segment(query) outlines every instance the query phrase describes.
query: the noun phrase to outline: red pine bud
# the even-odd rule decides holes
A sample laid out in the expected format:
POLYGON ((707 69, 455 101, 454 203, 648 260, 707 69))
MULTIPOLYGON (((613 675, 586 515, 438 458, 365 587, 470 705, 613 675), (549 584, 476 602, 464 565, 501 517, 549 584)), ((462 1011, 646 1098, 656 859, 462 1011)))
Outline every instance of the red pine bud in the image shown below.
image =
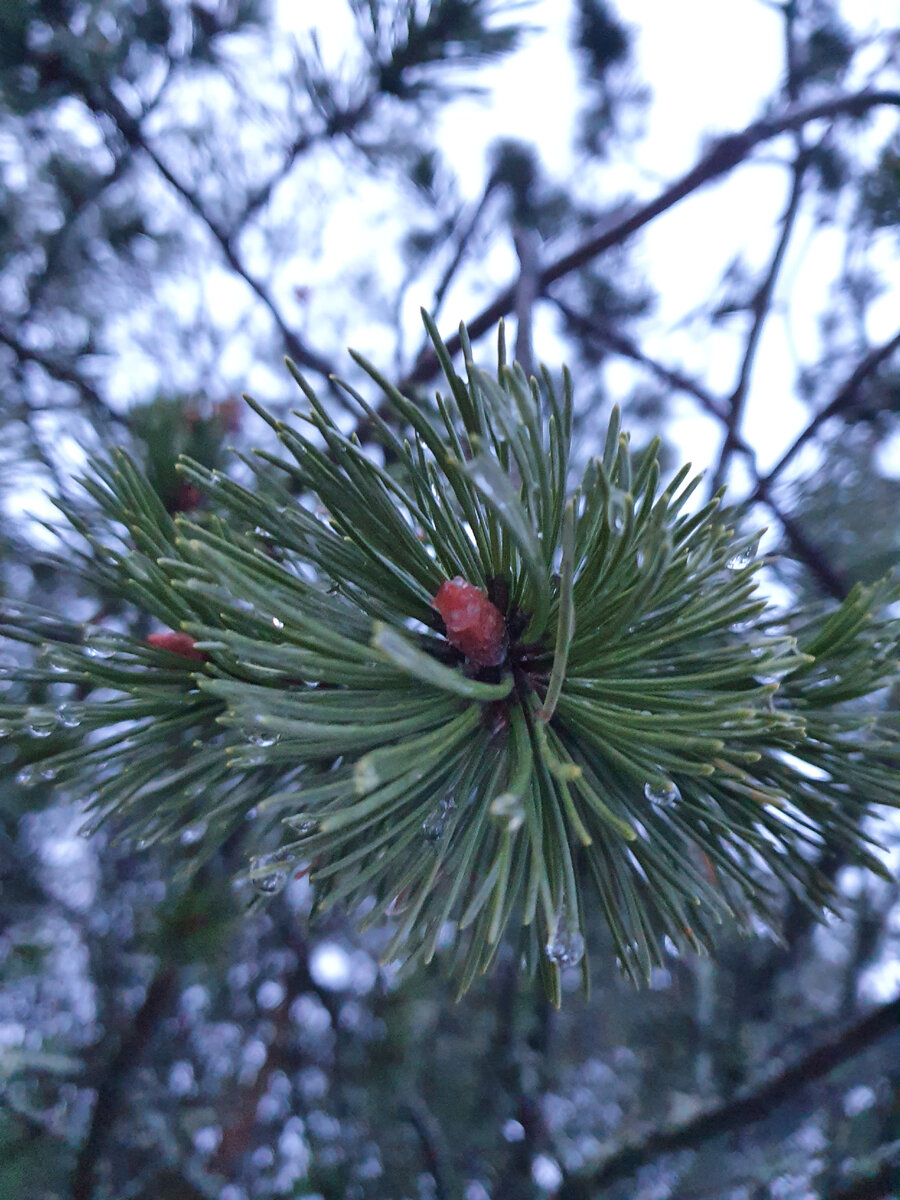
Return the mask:
POLYGON ((147 644, 156 648, 168 651, 189 659, 206 661, 207 657, 204 653, 196 648, 195 640, 185 633, 171 631, 149 635, 146 640, 147 644))
POLYGON ((441 585, 432 603, 443 619, 450 644, 463 653, 469 661, 479 666, 496 666, 504 661, 507 643, 505 622, 501 613, 479 589, 458 576, 441 585))

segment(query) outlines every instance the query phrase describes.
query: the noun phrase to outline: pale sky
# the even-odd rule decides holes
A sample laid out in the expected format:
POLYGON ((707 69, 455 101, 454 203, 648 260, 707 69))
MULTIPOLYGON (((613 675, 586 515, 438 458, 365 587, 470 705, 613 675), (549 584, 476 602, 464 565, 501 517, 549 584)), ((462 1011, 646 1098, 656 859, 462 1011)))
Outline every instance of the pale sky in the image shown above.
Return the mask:
MULTIPOLYGON (((575 184, 585 196, 602 201, 629 194, 646 199, 694 164, 708 136, 740 129, 759 116, 762 99, 775 93, 783 70, 781 18, 762 0, 634 0, 615 6, 635 31, 635 79, 652 89, 641 141, 575 184), (606 188, 607 196, 593 197, 592 186, 606 188)), ((707 302, 728 262, 740 251, 752 269, 768 262, 786 195, 787 172, 774 162, 790 149, 787 139, 767 146, 767 163, 741 168, 662 215, 629 243, 634 262, 659 293, 659 305, 641 340, 646 350, 669 364, 687 369, 714 390, 726 393, 732 388, 745 322, 738 320, 711 335, 682 324, 684 317, 707 302)), ((481 195, 487 146, 499 135, 534 142, 550 175, 569 183, 575 167, 569 137, 579 81, 568 43, 574 6, 570 0, 536 0, 524 10, 524 18, 541 28, 513 58, 483 72, 478 80, 491 89, 491 99, 456 102, 443 117, 438 138, 470 199, 481 195)), ((818 354, 818 316, 842 259, 843 238, 806 217, 799 221, 760 349, 744 427, 745 437, 759 448, 762 467, 770 466, 808 420, 809 409, 794 396, 796 366, 818 354)), ((326 57, 340 58, 348 44, 349 20, 343 5, 307 6, 280 0, 285 26, 298 31, 315 24, 326 57)), ((682 453, 700 468, 716 458, 721 431, 687 400, 674 399, 672 434, 682 453)), ((898 23, 897 0, 844 0, 843 17, 861 31, 875 33, 898 23)), ((882 298, 872 311, 870 334, 876 341, 894 331, 900 287, 882 298)), ((445 328, 478 312, 490 295, 466 296, 456 292, 445 309, 445 328)), ((512 246, 495 250, 488 263, 497 291, 516 275, 512 246)), ((609 388, 624 396, 636 377, 630 364, 613 360, 606 369, 609 388)), ((360 253, 344 222, 337 221, 327 259, 360 253)), ((561 348, 539 322, 536 353, 552 363, 561 348)), ((430 297, 410 296, 410 320, 430 297)), ((893 115, 882 113, 882 130, 893 115)), ((886 239, 885 254, 897 255, 886 239)))

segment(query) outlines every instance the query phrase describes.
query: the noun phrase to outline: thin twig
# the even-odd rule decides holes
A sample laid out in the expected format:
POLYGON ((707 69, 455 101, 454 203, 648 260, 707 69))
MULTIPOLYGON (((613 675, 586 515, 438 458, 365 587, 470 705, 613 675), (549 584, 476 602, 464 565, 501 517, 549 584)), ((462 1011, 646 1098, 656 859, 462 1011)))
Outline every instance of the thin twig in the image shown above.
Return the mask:
POLYGON ((813 436, 824 422, 850 408, 854 402, 862 384, 878 367, 900 348, 900 330, 891 339, 870 351, 856 366, 830 403, 815 415, 774 466, 759 482, 755 498, 771 485, 801 449, 813 436))
POLYGON ((665 365, 646 353, 630 338, 593 317, 579 312, 571 307, 568 303, 554 296, 549 296, 550 300, 563 315, 570 326, 581 335, 591 338, 620 356, 627 358, 641 365, 662 382, 693 397, 707 413, 723 423, 727 420, 727 412, 721 401, 700 383, 677 369, 665 365))
MULTIPOLYGON (((552 301, 578 332, 592 336, 615 352, 644 366, 664 382, 694 397, 705 411, 723 423, 727 423, 728 413, 721 401, 695 380, 658 362, 646 354, 629 338, 576 311, 553 296, 552 301)), ((733 447, 745 456, 758 482, 751 498, 767 505, 781 525, 795 557, 807 567, 827 593, 837 599, 843 599, 849 591, 849 585, 832 566, 823 550, 806 536, 792 517, 786 513, 775 499, 766 483, 760 479, 754 449, 736 433, 733 447)))
POLYGON ((766 1119, 798 1093, 897 1029, 900 1024, 900 998, 879 1007, 832 1039, 822 1044, 775 1076, 729 1102, 705 1112, 682 1125, 653 1131, 639 1142, 624 1146, 588 1175, 566 1176, 557 1194, 558 1200, 579 1200, 598 1195, 600 1189, 634 1174, 638 1169, 666 1154, 697 1147, 716 1137, 766 1119))
POLYGON ((287 177, 298 159, 305 155, 320 142, 342 135, 349 135, 370 115, 377 92, 373 91, 354 105, 335 111, 322 128, 304 133, 295 138, 288 147, 282 162, 269 178, 250 195, 235 224, 235 230, 243 229, 259 210, 267 205, 275 188, 287 177))
POLYGON ((492 177, 488 182, 480 199, 474 208, 468 220, 462 227, 457 236, 455 252, 436 286, 431 307, 431 314, 436 320, 450 285, 465 256, 471 240, 484 213, 488 202, 494 191, 495 182, 492 177))
POLYGON ((118 99, 106 90, 99 99, 91 93, 86 82, 77 81, 94 114, 103 114, 112 120, 128 144, 141 150, 172 189, 184 200, 213 236, 230 267, 255 293, 268 310, 281 335, 288 354, 298 364, 329 379, 334 373, 332 366, 326 359, 307 346, 289 326, 270 293, 261 280, 252 273, 240 257, 235 247, 235 239, 225 230, 208 210, 198 194, 175 174, 173 170, 162 160, 148 140, 139 121, 132 117, 118 99))
POLYGON ((7 346, 15 355, 20 364, 32 363, 40 367, 48 376, 77 390, 94 414, 108 421, 124 424, 124 420, 109 408, 106 402, 95 388, 73 369, 21 343, 17 338, 0 329, 0 344, 7 346))
POLYGON ((436 1118, 420 1096, 415 1096, 407 1099, 401 1106, 401 1111, 406 1117, 415 1129, 421 1143, 426 1168, 434 1180, 434 1192, 436 1200, 450 1200, 452 1193, 450 1182, 447 1147, 436 1118))
POLYGON ((740 428, 757 353, 767 318, 770 312, 776 286, 801 205, 804 181, 809 162, 809 151, 802 142, 802 135, 798 135, 798 147, 792 170, 792 179, 789 200, 780 224, 780 230, 765 279, 755 294, 752 304, 753 318, 743 353, 736 383, 729 401, 729 412, 722 448, 710 485, 710 493, 714 495, 725 480, 731 455, 736 447, 736 436, 740 428))
POLYGON ((804 533, 794 518, 783 510, 779 503, 775 500, 768 488, 757 488, 759 499, 766 504, 781 524, 794 556, 806 566, 828 594, 835 599, 842 600, 849 594, 850 586, 846 579, 833 567, 826 553, 804 533))

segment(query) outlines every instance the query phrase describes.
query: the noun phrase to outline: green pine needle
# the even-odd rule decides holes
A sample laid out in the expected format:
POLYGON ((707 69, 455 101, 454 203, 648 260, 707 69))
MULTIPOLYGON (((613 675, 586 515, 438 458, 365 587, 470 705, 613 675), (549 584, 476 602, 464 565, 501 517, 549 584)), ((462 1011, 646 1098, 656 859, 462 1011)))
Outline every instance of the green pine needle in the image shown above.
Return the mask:
POLYGON ((66 554, 91 582, 194 641, 193 656, 98 627, 82 627, 22 606, 4 611, 0 632, 38 647, 34 665, 15 674, 33 702, 0 705, 2 730, 20 740, 23 782, 51 781, 86 798, 89 825, 111 817, 141 844, 183 838, 201 823, 210 851, 255 813, 259 847, 246 876, 263 894, 279 890, 294 869, 310 869, 318 907, 367 903, 396 924, 389 955, 428 961, 453 929, 460 988, 489 967, 505 931, 518 928, 523 952, 558 999, 560 970, 582 959, 588 912, 603 914, 624 970, 638 980, 659 962, 664 936, 685 950, 706 950, 724 919, 775 921, 779 887, 821 908, 834 900, 814 861, 824 845, 845 850, 852 860, 883 871, 863 820, 873 804, 898 804, 900 741, 884 695, 897 678, 898 622, 885 615, 900 596, 895 581, 857 588, 838 609, 773 613, 757 595, 752 539, 733 531, 717 500, 692 511, 687 504, 697 484, 686 467, 661 489, 655 443, 635 462, 615 412, 604 445, 573 494, 569 491, 572 389, 568 375, 529 380, 501 354, 496 378, 468 363, 462 379, 426 316, 449 389, 432 409, 403 396, 365 360, 356 358, 384 395, 377 407, 345 387, 384 453, 341 432, 307 382, 290 366, 310 406, 299 428, 261 412, 284 448, 245 460, 256 478, 248 486, 188 459, 178 465, 182 479, 207 496, 207 509, 175 521, 124 450, 95 463, 82 483, 91 502, 58 501, 71 527, 66 554), (481 590, 500 614, 503 638, 489 666, 444 624, 433 602, 443 583, 458 577, 481 590))

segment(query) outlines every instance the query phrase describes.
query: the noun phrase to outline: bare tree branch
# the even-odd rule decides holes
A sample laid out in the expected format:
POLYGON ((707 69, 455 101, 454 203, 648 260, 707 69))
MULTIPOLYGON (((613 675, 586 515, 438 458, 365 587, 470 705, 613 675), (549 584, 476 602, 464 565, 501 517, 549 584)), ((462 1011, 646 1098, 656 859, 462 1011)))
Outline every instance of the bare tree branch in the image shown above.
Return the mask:
POLYGON ((703 1113, 683 1125, 653 1131, 639 1142, 627 1145, 607 1159, 595 1172, 585 1176, 566 1176, 557 1195, 558 1200, 582 1200, 600 1195, 600 1189, 629 1176, 648 1163, 666 1154, 697 1147, 718 1136, 760 1121, 770 1116, 799 1092, 858 1054, 886 1035, 895 1032, 900 1024, 900 998, 879 1007, 832 1039, 824 1043, 775 1076, 733 1100, 703 1113))
POLYGON ((766 276, 753 298, 752 305, 753 320, 748 334, 736 384, 729 400, 729 411, 723 443, 718 462, 712 476, 710 491, 713 495, 725 480, 731 455, 736 447, 735 436, 740 428, 758 349, 767 318, 770 312, 776 286, 799 211, 803 194, 803 186, 809 161, 809 150, 804 146, 801 133, 798 137, 797 151, 792 170, 792 179, 789 200, 782 220, 779 234, 766 276))
MULTIPOLYGON (((624 242, 634 233, 701 187, 727 173, 743 162, 757 145, 819 119, 832 120, 844 115, 862 115, 871 108, 883 105, 900 106, 900 90, 865 90, 841 95, 803 107, 792 107, 777 116, 756 121, 741 132, 719 138, 691 169, 650 201, 613 226, 590 238, 543 269, 538 277, 541 292, 561 278, 585 265, 605 251, 624 242)), ((512 311, 515 304, 515 285, 505 289, 467 325, 469 335, 474 341, 512 311)), ((419 357, 402 386, 407 388, 429 381, 440 367, 433 351, 426 350, 419 357)), ((459 336, 455 334, 446 340, 451 355, 459 350, 459 336)))
MULTIPOLYGON (((576 311, 553 296, 552 301, 578 332, 594 337, 613 351, 644 366, 659 379, 694 397, 705 411, 725 425, 728 420, 728 413, 721 401, 695 380, 658 362, 646 354, 629 338, 576 311)), ((781 507, 773 497, 768 486, 760 480, 755 464, 755 451, 738 434, 734 435, 734 448, 746 456, 758 482, 752 498, 766 504, 780 523, 796 558, 808 568, 827 593, 838 599, 844 599, 849 589, 847 583, 833 568, 824 552, 805 535, 794 520, 781 507)))
POLYGON ((485 211, 488 201, 494 192, 495 182, 492 177, 488 182, 482 195, 469 217, 458 233, 455 253, 436 286, 431 308, 431 314, 436 320, 448 289, 464 258, 470 242, 485 211))
POLYGON ((449 1161, 446 1144, 437 1119, 419 1095, 407 1099, 401 1106, 401 1111, 406 1117, 415 1129, 421 1143, 426 1168, 434 1180, 434 1189, 436 1200, 449 1200, 453 1192, 450 1184, 449 1161))
POLYGON ((533 338, 533 308, 538 295, 537 282, 539 272, 537 238, 535 230, 517 226, 513 232, 514 242, 520 266, 520 273, 516 288, 516 299, 515 310, 517 325, 515 358, 528 376, 533 370, 532 354, 533 338))
POLYGON ((693 397, 707 413, 723 423, 727 421, 728 414, 721 401, 700 383, 678 370, 667 366, 645 353, 631 338, 594 318, 581 313, 559 298, 551 295, 550 300, 563 315, 573 330, 596 341, 621 356, 629 359, 644 367, 660 381, 693 397))
POLYGON ((803 532, 796 520, 783 509, 774 498, 768 488, 758 489, 759 498, 766 504, 776 517, 784 530, 794 556, 808 568, 826 592, 835 599, 842 600, 849 594, 850 586, 846 579, 832 566, 826 553, 803 532))
POLYGON ((831 402, 814 416, 766 476, 760 479, 755 496, 757 497, 774 482, 801 449, 814 435, 825 421, 845 411, 852 406, 864 381, 900 347, 900 330, 891 339, 875 348, 859 362, 831 402))
POLYGON ((342 135, 348 135, 371 114, 377 91, 372 91, 356 104, 335 111, 320 129, 302 133, 291 142, 280 165, 264 183, 251 193, 235 225, 232 237, 252 219, 258 211, 267 205, 276 187, 289 175, 297 160, 323 141, 342 135))
POLYGON ((71 1200, 93 1200, 96 1171, 115 1117, 118 1099, 128 1074, 138 1062, 158 1023, 168 1008, 175 987, 177 972, 173 964, 164 963, 159 966, 148 987, 144 1001, 135 1016, 132 1024, 109 1063, 99 1085, 88 1132, 77 1157, 71 1185, 71 1200))
POLYGON ((69 385, 79 393, 91 412, 104 420, 124 424, 124 420, 112 411, 98 391, 81 375, 69 366, 57 361, 52 358, 25 345, 12 335, 0 329, 0 343, 11 350, 20 364, 32 363, 40 367, 48 376, 57 381, 69 385))
POLYGON ((115 96, 106 89, 101 96, 92 95, 82 80, 75 80, 91 109, 98 116, 105 115, 115 124, 127 144, 141 151, 152 163, 162 177, 176 193, 180 195, 213 236, 232 270, 245 281, 269 311, 282 337, 288 355, 300 365, 327 378, 333 374, 332 365, 303 342, 289 326, 271 294, 262 281, 252 273, 240 257, 233 238, 208 210, 198 194, 178 177, 159 156, 148 140, 141 125, 115 96))

